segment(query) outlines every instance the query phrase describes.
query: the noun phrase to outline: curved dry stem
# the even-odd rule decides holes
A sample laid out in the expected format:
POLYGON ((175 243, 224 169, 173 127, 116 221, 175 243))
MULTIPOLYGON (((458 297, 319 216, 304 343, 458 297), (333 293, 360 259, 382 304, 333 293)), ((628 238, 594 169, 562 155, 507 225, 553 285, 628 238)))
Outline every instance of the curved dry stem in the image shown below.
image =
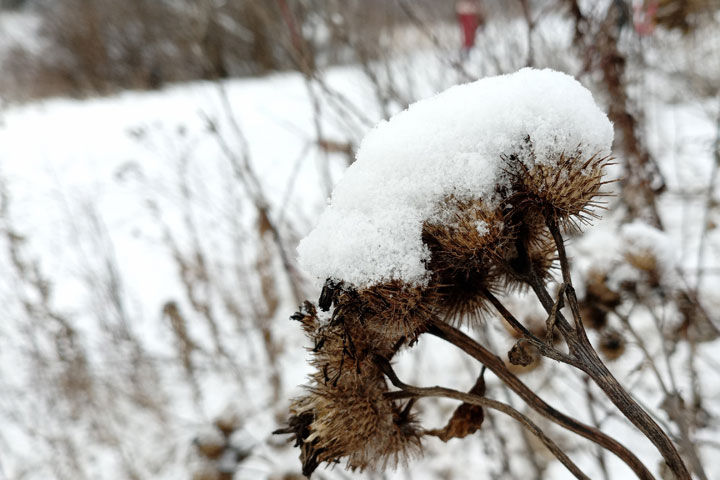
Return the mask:
POLYGON ((404 398, 435 397, 445 397, 461 401, 465 403, 493 409, 506 414, 519 422, 542 442, 559 461, 578 479, 590 480, 562 450, 555 442, 551 439, 534 423, 526 416, 509 405, 489 398, 438 386, 426 388, 417 387, 405 384, 398 378, 387 359, 376 356, 375 361, 394 386, 402 390, 398 392, 390 392, 387 396, 394 399, 404 398))
MULTIPOLYGON (((580 316, 578 302, 571 281, 570 268, 561 233, 554 218, 548 217, 546 223, 555 241, 561 265, 563 280, 566 286, 566 296, 574 317, 575 335, 567 335, 566 339, 571 353, 577 363, 577 367, 589 376, 632 424, 636 426, 656 447, 665 460, 668 466, 679 480, 692 480, 689 472, 673 443, 664 431, 618 382, 595 351, 586 335, 580 316)), ((531 285, 547 312, 551 313, 554 304, 544 284, 532 280, 531 285)), ((561 312, 556 312, 558 319, 564 319, 561 312)), ((536 279, 538 275, 531 275, 531 279, 536 279)))
POLYGON ((597 429, 581 422, 560 412, 548 404, 539 397, 515 375, 506 368, 504 361, 456 328, 437 320, 430 322, 428 332, 456 346, 477 360, 488 368, 526 403, 537 412, 555 423, 597 444, 611 452, 619 458, 633 470, 637 477, 643 480, 654 480, 653 476, 644 464, 628 449, 616 440, 597 429))
MULTIPOLYGON (((540 351, 542 355, 554 360, 572 365, 576 365, 574 358, 554 348, 547 342, 539 338, 522 325, 522 323, 513 316, 502 303, 501 301, 490 292, 486 290, 484 293, 485 296, 500 314, 521 336, 540 351)), ((549 336, 552 333, 548 332, 549 336)))

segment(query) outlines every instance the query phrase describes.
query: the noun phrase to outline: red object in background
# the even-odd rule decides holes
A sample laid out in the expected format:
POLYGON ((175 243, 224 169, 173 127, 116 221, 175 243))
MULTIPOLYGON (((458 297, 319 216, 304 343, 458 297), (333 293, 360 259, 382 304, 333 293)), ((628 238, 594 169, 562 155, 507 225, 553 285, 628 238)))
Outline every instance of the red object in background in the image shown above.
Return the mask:
POLYGON ((633 18, 634 22, 634 27, 637 33, 641 36, 647 36, 653 33, 656 25, 656 21, 655 17, 657 13, 659 2, 656 0, 652 0, 635 5, 633 18))
POLYGON ((480 25, 480 10, 477 3, 470 1, 459 1, 456 5, 456 10, 462 31, 463 35, 463 48, 467 50, 474 46, 475 42, 476 31, 480 25))

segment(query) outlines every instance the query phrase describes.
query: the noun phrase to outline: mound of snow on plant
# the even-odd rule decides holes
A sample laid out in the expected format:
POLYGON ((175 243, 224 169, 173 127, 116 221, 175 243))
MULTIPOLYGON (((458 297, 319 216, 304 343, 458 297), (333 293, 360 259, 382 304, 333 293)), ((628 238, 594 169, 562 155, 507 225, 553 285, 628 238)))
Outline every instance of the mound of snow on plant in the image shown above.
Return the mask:
POLYGON ((593 100, 591 93, 572 77, 555 71, 525 68, 513 74, 488 78, 451 88, 431 98, 420 101, 373 129, 362 142, 355 162, 335 188, 330 204, 321 217, 317 226, 298 246, 300 264, 316 279, 335 278, 362 287, 389 280, 399 280, 413 284, 422 284, 427 278, 425 262, 429 256, 421 238, 422 223, 434 215, 442 199, 451 195, 461 199, 481 199, 488 204, 497 201, 494 197, 497 184, 503 181, 503 156, 516 153, 530 138, 537 162, 549 161, 564 152, 574 152, 580 147, 587 152, 609 154, 613 137, 612 125, 593 100))

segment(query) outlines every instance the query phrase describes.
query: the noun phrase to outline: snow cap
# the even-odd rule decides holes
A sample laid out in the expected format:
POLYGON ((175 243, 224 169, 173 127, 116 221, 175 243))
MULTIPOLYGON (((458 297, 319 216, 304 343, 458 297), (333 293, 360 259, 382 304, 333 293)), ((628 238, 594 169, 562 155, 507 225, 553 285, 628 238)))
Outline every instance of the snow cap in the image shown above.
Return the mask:
POLYGON ((356 161, 335 188, 329 205, 321 216, 318 225, 298 246, 300 265, 319 281, 329 278, 344 281, 358 288, 393 280, 422 286, 428 279, 426 264, 429 254, 421 239, 423 223, 439 214, 438 209, 444 199, 450 196, 460 199, 479 199, 489 205, 496 201, 496 186, 505 181, 502 157, 519 151, 529 138, 535 152, 534 163, 549 162, 562 153, 574 152, 580 147, 583 151, 606 155, 610 153, 613 136, 612 124, 595 103, 590 92, 572 77, 549 69, 540 70, 525 68, 515 73, 487 78, 451 88, 433 97, 414 103, 406 110, 379 124, 367 134, 360 146, 356 161))

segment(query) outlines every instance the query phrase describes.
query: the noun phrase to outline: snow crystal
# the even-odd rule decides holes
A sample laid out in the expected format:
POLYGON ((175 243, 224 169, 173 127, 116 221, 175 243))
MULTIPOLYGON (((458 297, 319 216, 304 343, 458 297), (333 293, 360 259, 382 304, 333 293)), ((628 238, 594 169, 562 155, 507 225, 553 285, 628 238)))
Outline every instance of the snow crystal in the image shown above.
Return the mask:
POLYGON ((568 75, 547 69, 540 70, 525 68, 513 74, 487 78, 471 83, 453 87, 433 97, 416 103, 387 121, 382 122, 365 137, 359 149, 356 161, 335 188, 330 204, 321 217, 317 226, 298 246, 299 260, 304 269, 317 279, 334 278, 362 287, 390 280, 399 280, 412 284, 423 284, 427 279, 425 264, 429 254, 421 239, 422 223, 436 212, 443 199, 451 195, 460 199, 478 199, 491 204, 497 183, 502 181, 502 156, 520 152, 529 137, 539 163, 547 162, 562 152, 573 152, 580 146, 585 151, 609 155, 613 135, 612 126, 605 115, 596 105, 589 91, 568 75))
POLYGON ((332 320, 332 319, 334 308, 329 309, 331 310, 325 311, 324 311, 320 309, 317 311, 317 316, 318 322, 320 326, 325 326, 329 324, 332 320))
POLYGON ((483 236, 486 235, 489 231, 489 227, 486 221, 478 220, 476 223, 476 229, 479 235, 483 236))

